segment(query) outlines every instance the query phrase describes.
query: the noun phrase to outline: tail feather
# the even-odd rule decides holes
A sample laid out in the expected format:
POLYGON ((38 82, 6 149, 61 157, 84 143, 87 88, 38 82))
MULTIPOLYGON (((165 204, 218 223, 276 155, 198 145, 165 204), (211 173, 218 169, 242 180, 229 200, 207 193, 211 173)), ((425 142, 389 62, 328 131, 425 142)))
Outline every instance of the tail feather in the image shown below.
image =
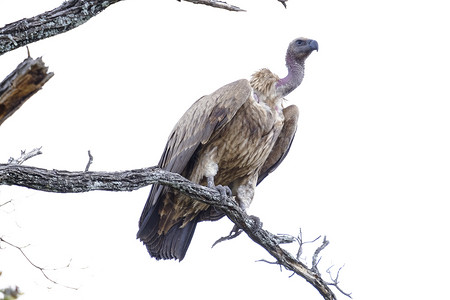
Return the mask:
POLYGON ((181 229, 182 222, 177 223, 165 233, 158 233, 160 219, 158 205, 157 205, 151 209, 140 226, 137 236, 145 245, 150 255, 158 260, 163 259, 178 259, 180 262, 184 258, 193 236, 198 220, 196 218, 186 224, 181 229))
POLYGON ((192 239, 196 226, 196 222, 191 220, 185 227, 181 228, 177 226, 172 227, 166 234, 159 235, 156 229, 154 233, 147 238, 140 238, 146 246, 147 249, 150 255, 158 260, 163 259, 177 259, 180 261, 184 259, 186 253, 192 239))

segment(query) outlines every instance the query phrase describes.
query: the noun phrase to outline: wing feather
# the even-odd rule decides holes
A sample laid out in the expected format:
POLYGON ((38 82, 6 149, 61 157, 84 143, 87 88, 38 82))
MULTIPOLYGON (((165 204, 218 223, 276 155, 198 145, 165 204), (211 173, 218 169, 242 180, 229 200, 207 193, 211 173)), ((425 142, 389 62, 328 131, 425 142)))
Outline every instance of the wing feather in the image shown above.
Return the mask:
MULTIPOLYGON (((250 97, 252 90, 248 80, 242 79, 226 85, 209 95, 203 96, 190 107, 176 124, 170 135, 162 156, 158 165, 163 169, 180 174, 184 171, 200 144, 205 144, 227 124, 234 116, 239 109, 250 97)), ((138 237, 145 235, 144 231, 149 231, 145 228, 155 208, 160 206, 157 204, 168 189, 155 183, 153 186, 139 222, 140 229, 138 233, 138 237)))
POLYGON ((289 151, 297 129, 297 125, 299 114, 297 106, 292 105, 282 110, 285 118, 284 124, 281 132, 273 148, 263 166, 260 171, 258 178, 257 185, 261 182, 272 172, 278 167, 287 155, 289 151))

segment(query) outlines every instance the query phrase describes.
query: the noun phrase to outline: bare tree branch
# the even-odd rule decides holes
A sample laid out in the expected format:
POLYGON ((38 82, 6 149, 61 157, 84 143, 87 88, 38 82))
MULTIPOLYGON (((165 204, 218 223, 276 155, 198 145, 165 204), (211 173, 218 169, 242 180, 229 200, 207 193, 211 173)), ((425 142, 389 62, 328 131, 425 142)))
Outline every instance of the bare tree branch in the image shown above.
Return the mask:
POLYGON ((21 152, 21 156, 17 159, 15 159, 11 157, 8 161, 9 164, 16 164, 20 165, 21 164, 27 160, 38 155, 42 154, 41 149, 43 147, 37 147, 39 148, 34 148, 34 149, 28 152, 26 150, 22 150, 21 152))
POLYGON ((325 235, 322 244, 316 249, 312 258, 312 267, 311 269, 320 276, 320 273, 317 267, 321 259, 321 257, 318 257, 320 252, 324 249, 329 245, 329 241, 325 238, 327 237, 325 235))
POLYGON ((285 250, 280 247, 280 241, 286 240, 265 230, 260 226, 255 226, 255 218, 246 214, 239 206, 232 197, 221 196, 217 190, 193 183, 178 174, 165 171, 159 168, 154 167, 118 172, 72 172, 60 170, 49 170, 27 166, 8 164, 0 164, 0 185, 16 185, 42 191, 61 193, 69 193, 86 192, 95 190, 112 191, 132 191, 154 183, 165 185, 178 190, 194 199, 221 209, 236 226, 244 231, 253 241, 261 246, 274 257, 278 264, 300 276, 315 287, 325 300, 337 299, 328 285, 313 268, 309 268, 285 250))
MULTIPOLYGON (((28 56, 23 62, 18 65, 16 69, 3 80, 0 84, 0 125, 17 110, 33 95, 42 88, 42 87, 54 74, 48 70, 41 58, 34 59, 28 56)), ((0 44, 1 42, 1 33, 0 35, 0 44)))
POLYGON ((285 7, 283 8, 287 8, 287 3, 285 3, 289 0, 278 0, 278 2, 279 2, 285 7))
POLYGON ((93 157, 89 149, 88 151, 88 155, 89 159, 87 164, 85 168, 85 172, 87 172, 89 169, 93 161, 93 157))
MULTIPOLYGON (((237 11, 235 12, 244 11, 245 13, 245 10, 233 5, 227 3, 227 2, 216 0, 182 0, 184 1, 190 2, 196 4, 201 4, 213 7, 227 10, 232 11, 237 11)), ((289 0, 276 0, 279 2, 285 7, 283 8, 287 8, 287 4, 285 3, 289 0)), ((181 0, 177 0, 180 1, 182 1, 181 0)))
POLYGON ((335 286, 337 290, 347 297, 352 298, 351 293, 344 292, 341 288, 340 289, 338 278, 339 280, 340 271, 342 270, 343 266, 339 268, 337 272, 335 277, 332 276, 331 271, 332 266, 329 268, 328 268, 326 272, 328 273, 332 281, 331 283, 326 283, 329 285, 335 286))
MULTIPOLYGON (((215 0, 185 0, 183 1, 190 2, 196 4, 201 4, 217 8, 224 9, 226 10, 239 12, 240 11, 246 11, 236 6, 229 4, 226 2, 215 0)), ((182 0, 177 0, 180 1, 182 0)))
MULTIPOLYGON (((20 186, 42 191, 58 193, 74 193, 87 192, 95 190, 110 191, 131 191, 136 190, 154 183, 160 180, 170 181, 175 187, 183 182, 175 173, 173 178, 168 174, 158 168, 154 167, 118 172, 92 172, 76 171, 72 172, 61 170, 51 170, 11 164, 0 164, 0 185, 13 185, 20 186)), ((199 193, 205 197, 209 197, 208 188, 203 187, 203 189, 193 191, 192 193, 199 193)), ((189 187, 184 188, 189 189, 189 187)))
POLYGON ((60 285, 71 289, 77 290, 78 288, 73 287, 61 284, 49 277, 46 273, 46 269, 35 264, 26 254, 23 249, 25 247, 21 247, 16 245, 12 243, 7 241, 1 237, 0 238, 0 242, 2 242, 18 250, 29 263, 35 268, 39 270, 46 279, 56 285, 60 285))
POLYGON ((30 43, 44 39, 70 30, 83 24, 111 5, 122 0, 68 0, 58 7, 50 11, 48 11, 33 17, 20 20, 6 25, 0 29, 0 55, 30 43))
POLYGON ((10 203, 12 203, 12 200, 9 200, 5 202, 0 204, 0 207, 2 207, 10 203))
POLYGON ((301 256, 303 252, 303 245, 309 243, 313 243, 318 240, 321 236, 319 236, 315 239, 311 241, 303 241, 303 236, 301 228, 299 229, 299 233, 296 239, 299 245, 299 248, 297 252, 296 257, 299 260, 301 260, 301 256))

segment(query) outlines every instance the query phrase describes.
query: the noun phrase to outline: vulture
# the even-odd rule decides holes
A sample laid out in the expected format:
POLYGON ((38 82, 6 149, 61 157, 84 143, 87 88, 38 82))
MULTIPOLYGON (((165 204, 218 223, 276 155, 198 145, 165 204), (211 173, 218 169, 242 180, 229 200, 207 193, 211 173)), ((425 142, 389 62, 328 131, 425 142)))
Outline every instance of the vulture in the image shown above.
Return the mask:
MULTIPOLYGON (((170 134, 158 166, 162 169, 180 174, 194 183, 216 188, 220 192, 234 197, 237 203, 244 209, 248 208, 253 199, 255 188, 267 175, 276 169, 288 153, 297 128, 298 108, 294 105, 283 108, 283 98, 300 85, 303 79, 305 60, 314 50, 318 51, 318 43, 314 40, 298 37, 289 44, 285 58, 288 71, 287 77, 280 78, 268 69, 262 69, 253 74, 249 80, 243 79, 227 84, 211 94, 201 97, 183 115, 170 134)), ((140 218, 137 236, 145 245, 150 255, 157 259, 174 259, 183 260, 193 236, 197 223, 206 220, 213 221, 219 219, 225 215, 213 207, 192 199, 176 190, 154 183, 140 218)))

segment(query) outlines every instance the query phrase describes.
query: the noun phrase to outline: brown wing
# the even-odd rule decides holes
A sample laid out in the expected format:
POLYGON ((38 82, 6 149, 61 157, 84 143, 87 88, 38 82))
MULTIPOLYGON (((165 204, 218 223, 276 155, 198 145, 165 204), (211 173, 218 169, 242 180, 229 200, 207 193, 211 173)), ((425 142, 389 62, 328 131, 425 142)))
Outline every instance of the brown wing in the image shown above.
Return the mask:
MULTIPOLYGON (((239 80, 224 86, 213 93, 201 98, 193 104, 177 123, 170 135, 159 164, 160 167, 166 170, 177 173, 182 173, 191 159, 199 145, 207 143, 210 138, 219 131, 231 120, 243 103, 249 99, 252 90, 247 80, 239 80)), ((145 232, 155 225, 149 221, 153 212, 167 191, 165 187, 155 184, 153 186, 139 222, 139 228, 138 237, 142 238, 146 236, 145 232)), ((170 210, 169 204, 165 204, 164 210, 170 210)))
POLYGON ((278 167, 284 159, 289 151, 296 132, 299 113, 298 109, 294 104, 282 110, 285 118, 283 127, 281 132, 272 150, 263 166, 260 171, 257 183, 258 184, 263 181, 266 177, 278 167))

